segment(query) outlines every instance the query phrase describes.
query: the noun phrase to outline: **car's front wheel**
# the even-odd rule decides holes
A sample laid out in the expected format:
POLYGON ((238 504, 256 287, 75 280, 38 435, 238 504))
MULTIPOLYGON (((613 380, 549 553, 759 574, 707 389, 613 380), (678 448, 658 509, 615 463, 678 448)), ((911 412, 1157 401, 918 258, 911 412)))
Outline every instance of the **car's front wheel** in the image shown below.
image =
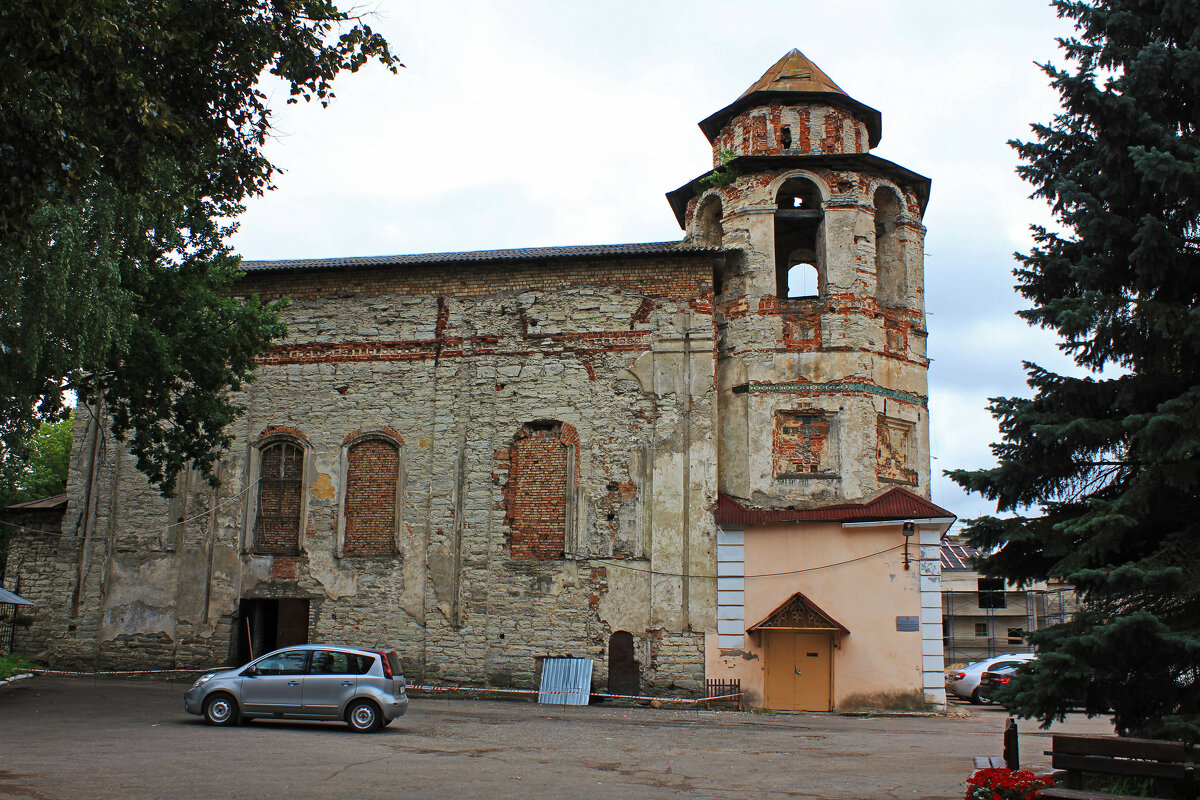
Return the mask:
POLYGON ((360 700, 351 704, 346 713, 346 722, 352 730, 362 733, 369 733, 377 731, 382 727, 382 716, 377 706, 370 701, 360 700))
POLYGON ((215 693, 205 700, 203 711, 205 720, 210 724, 218 726, 228 726, 236 724, 238 720, 238 706, 233 697, 224 693, 215 693))

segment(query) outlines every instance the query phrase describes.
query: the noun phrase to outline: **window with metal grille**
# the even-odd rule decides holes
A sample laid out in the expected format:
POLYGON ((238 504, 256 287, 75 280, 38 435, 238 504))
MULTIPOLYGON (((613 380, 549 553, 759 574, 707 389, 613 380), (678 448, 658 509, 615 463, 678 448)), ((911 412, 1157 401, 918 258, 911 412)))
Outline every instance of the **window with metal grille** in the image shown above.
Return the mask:
POLYGON ((255 530, 255 551, 262 554, 298 555, 300 526, 304 449, 294 442, 281 441, 269 445, 261 450, 257 511, 255 530))

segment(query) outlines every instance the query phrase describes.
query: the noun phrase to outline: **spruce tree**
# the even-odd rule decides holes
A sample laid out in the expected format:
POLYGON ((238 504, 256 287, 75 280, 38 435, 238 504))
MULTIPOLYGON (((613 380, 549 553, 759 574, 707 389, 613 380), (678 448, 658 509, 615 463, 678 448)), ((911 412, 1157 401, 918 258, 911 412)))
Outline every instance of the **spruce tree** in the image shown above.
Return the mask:
POLYGON ((1077 706, 1094 715, 1112 713, 1119 734, 1200 740, 1200 91, 1200 5, 1193 0, 1054 0, 1060 16, 1074 20, 1075 36, 1058 40, 1069 66, 1042 65, 1063 107, 1049 124, 1032 126, 1034 141, 1012 142, 1022 161, 1018 171, 1052 207, 1056 229, 1033 226, 1034 245, 1015 271, 1018 291, 1033 304, 1020 314, 1031 324, 1055 330, 1083 376, 1060 375, 1026 362, 1031 397, 992 398, 990 408, 1002 431, 994 469, 948 473, 961 485, 994 501, 1007 518, 987 517, 968 522, 967 539, 984 553, 981 570, 1022 584, 1054 577, 1072 582, 1080 594, 1080 611, 1069 622, 1030 635, 1040 654, 1029 673, 1014 681, 1008 703, 1017 714, 1050 724, 1077 706))

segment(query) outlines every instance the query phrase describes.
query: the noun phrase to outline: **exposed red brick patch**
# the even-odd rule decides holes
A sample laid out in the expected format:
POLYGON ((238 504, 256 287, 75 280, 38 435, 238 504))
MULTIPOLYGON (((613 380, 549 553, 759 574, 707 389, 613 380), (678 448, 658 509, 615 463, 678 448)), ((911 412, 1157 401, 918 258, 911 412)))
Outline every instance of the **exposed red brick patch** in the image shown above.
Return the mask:
POLYGON ((258 436, 255 441, 260 442, 268 438, 275 436, 288 436, 299 440, 307 444, 310 443, 308 437, 297 428, 286 426, 267 426, 258 436))
POLYGON ((787 316, 784 320, 784 347, 788 350, 804 352, 810 352, 819 350, 821 346, 821 317, 818 310, 808 314, 787 316))
POLYGON ((383 438, 365 438, 351 445, 347 451, 347 465, 345 505, 345 532, 342 553, 347 556, 383 556, 395 553, 395 532, 396 494, 399 477, 399 449, 396 443, 383 438))
POLYGON ((510 550, 513 559, 560 559, 564 557, 568 492, 575 488, 568 484, 570 463, 579 443, 577 431, 567 423, 541 422, 525 424, 516 435, 508 452, 507 464, 496 466, 508 472, 504 495, 506 521, 510 528, 510 550))
POLYGON ((825 412, 813 409, 799 409, 801 410, 777 412, 772 447, 774 476, 825 474, 831 472, 831 420, 825 412))
POLYGON ((631 316, 631 331, 635 323, 644 323, 648 321, 650 314, 656 306, 655 302, 651 298, 647 297, 642 300, 638 308, 631 316))
POLYGON ((352 431, 343 439, 342 446, 345 447, 361 436, 367 435, 382 434, 395 440, 398 444, 403 445, 404 441, 400 433, 387 426, 381 426, 365 432, 361 429, 352 431))

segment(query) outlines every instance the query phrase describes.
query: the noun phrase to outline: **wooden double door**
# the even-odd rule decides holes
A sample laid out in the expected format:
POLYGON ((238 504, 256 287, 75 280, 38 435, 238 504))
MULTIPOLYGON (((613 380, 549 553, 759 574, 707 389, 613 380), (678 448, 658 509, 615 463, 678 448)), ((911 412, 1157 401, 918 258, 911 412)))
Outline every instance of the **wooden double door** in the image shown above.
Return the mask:
POLYGON ((818 632, 801 632, 785 630, 766 630, 765 635, 765 679, 764 704, 766 708, 778 710, 831 711, 832 683, 832 633, 818 632))

